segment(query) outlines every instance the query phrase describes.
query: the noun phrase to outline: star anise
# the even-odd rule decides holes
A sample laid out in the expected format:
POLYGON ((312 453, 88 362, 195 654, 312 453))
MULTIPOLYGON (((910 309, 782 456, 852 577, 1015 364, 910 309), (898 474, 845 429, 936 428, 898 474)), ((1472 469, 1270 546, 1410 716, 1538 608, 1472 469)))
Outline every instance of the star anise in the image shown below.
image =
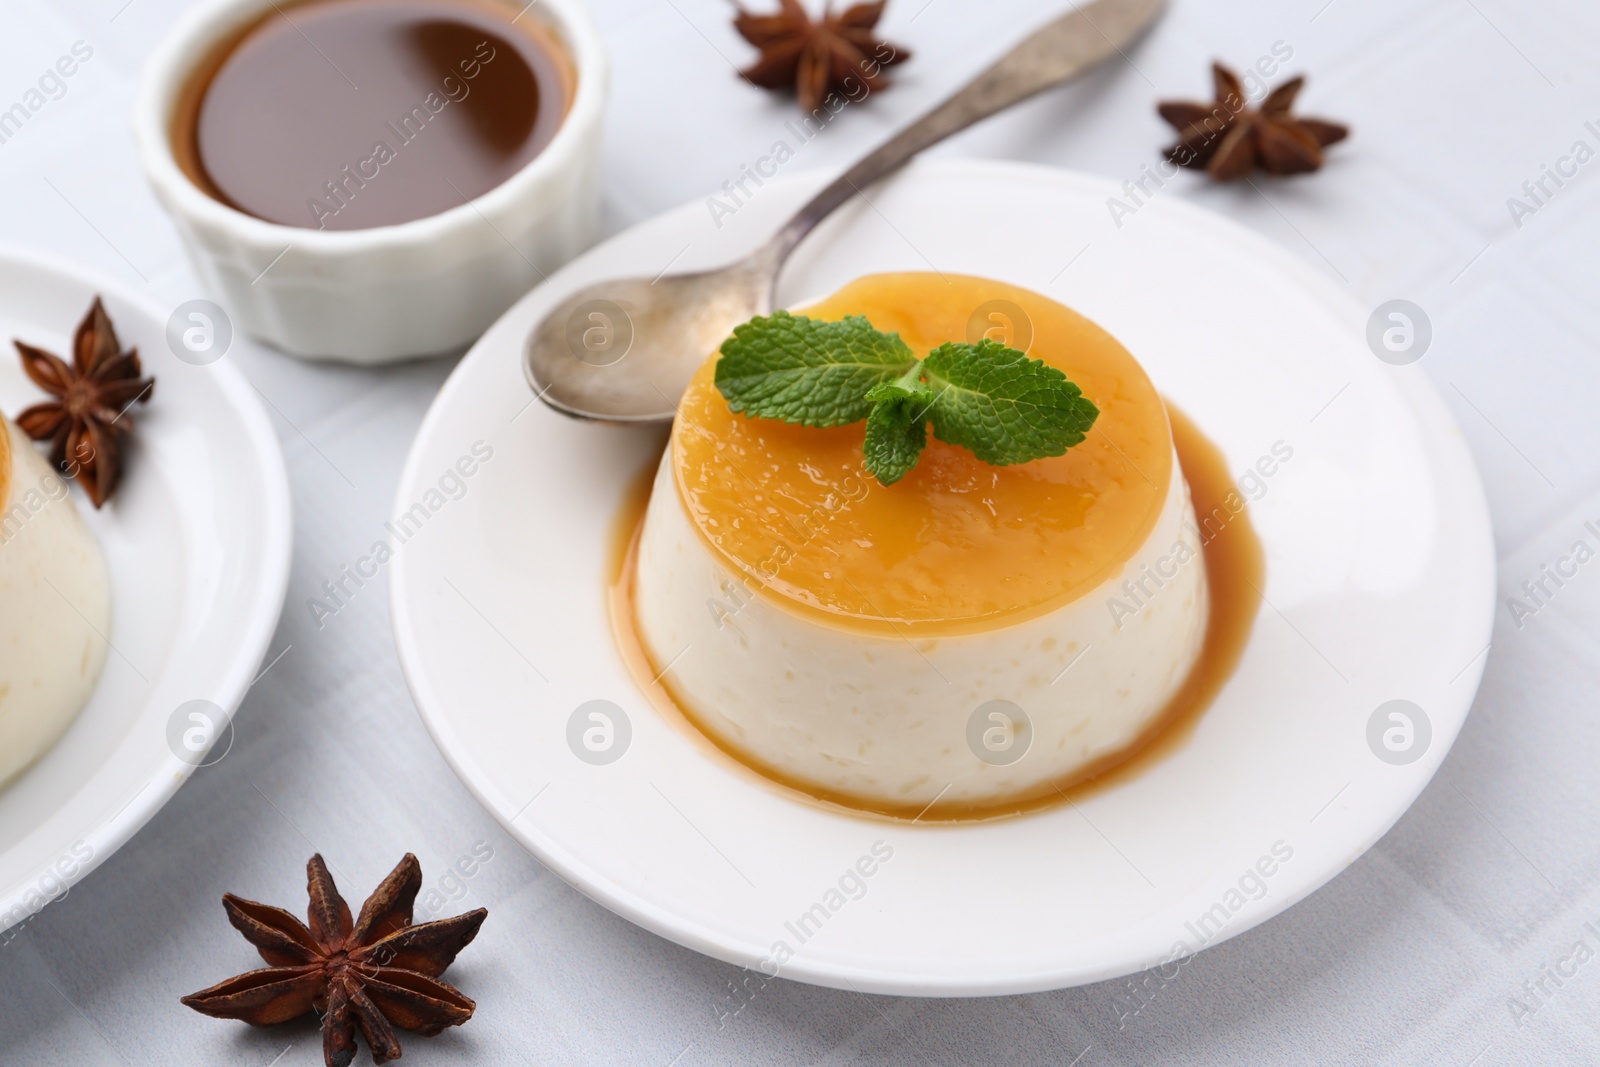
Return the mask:
POLYGON ((1212 178, 1222 182, 1242 177, 1258 166, 1270 174, 1285 175, 1314 171, 1323 166, 1323 148, 1347 137, 1348 127, 1319 119, 1291 117, 1290 110, 1305 78, 1298 76, 1273 90, 1256 109, 1250 106, 1238 76, 1220 64, 1212 64, 1216 100, 1211 104, 1171 101, 1158 104, 1159 115, 1179 131, 1179 141, 1165 152, 1169 161, 1183 167, 1204 168, 1212 178))
POLYGON ((767 89, 794 88, 801 108, 810 113, 821 107, 830 91, 841 90, 851 99, 888 87, 881 69, 910 58, 909 51, 877 38, 872 31, 882 15, 887 0, 856 4, 835 15, 829 0, 820 19, 814 21, 799 0, 781 0, 777 13, 756 16, 740 6, 733 24, 742 37, 761 51, 760 59, 739 74, 749 82, 767 89), (852 88, 852 77, 861 88, 852 88))
POLYGON ((154 387, 154 378, 143 379, 137 348, 124 352, 98 295, 74 334, 71 365, 53 354, 18 340, 14 341, 27 376, 37 385, 56 398, 27 408, 15 419, 18 426, 34 440, 51 440, 50 461, 63 473, 80 481, 97 510, 113 495, 122 477, 123 437, 134 428, 127 411, 135 401, 147 402, 154 387))
POLYGON ((476 935, 487 913, 483 908, 448 919, 412 925, 412 907, 422 881, 419 861, 409 852, 367 900, 354 922, 320 854, 308 861, 309 928, 287 911, 225 894, 222 900, 230 921, 272 966, 250 971, 183 998, 182 1003, 204 1014, 263 1026, 283 1022, 315 1010, 322 1015, 324 1055, 327 1067, 347 1067, 355 1053, 355 1028, 359 1026, 378 1065, 402 1056, 394 1027, 430 1036, 472 1018, 475 1002, 438 978, 476 935))

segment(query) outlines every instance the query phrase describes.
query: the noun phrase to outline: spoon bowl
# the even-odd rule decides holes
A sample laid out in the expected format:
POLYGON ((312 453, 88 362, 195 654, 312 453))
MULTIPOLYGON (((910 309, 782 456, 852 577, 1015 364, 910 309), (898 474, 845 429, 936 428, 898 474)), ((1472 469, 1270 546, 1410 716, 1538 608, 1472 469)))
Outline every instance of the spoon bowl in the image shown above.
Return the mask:
POLYGON ((774 272, 759 255, 716 270, 657 277, 609 280, 584 287, 554 307, 529 334, 525 352, 525 371, 530 385, 545 403, 573 417, 624 424, 670 421, 689 379, 740 323, 772 310, 774 272))

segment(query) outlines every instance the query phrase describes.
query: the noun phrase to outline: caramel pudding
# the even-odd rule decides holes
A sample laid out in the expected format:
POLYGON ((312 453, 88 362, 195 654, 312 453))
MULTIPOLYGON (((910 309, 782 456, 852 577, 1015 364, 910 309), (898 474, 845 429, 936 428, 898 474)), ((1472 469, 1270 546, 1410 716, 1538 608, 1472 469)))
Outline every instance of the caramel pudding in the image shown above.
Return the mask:
POLYGON ((92 695, 105 660, 111 612, 109 577, 101 549, 69 498, 66 484, 19 429, 0 415, 0 784, 33 762, 58 739, 92 695))
POLYGON ((482 0, 308 0, 274 7, 201 66, 178 113, 173 137, 180 166, 196 184, 217 199, 257 218, 289 226, 344 230, 393 225, 437 214, 486 193, 526 165, 550 143, 574 93, 572 66, 560 45, 534 16, 518 17, 518 6, 482 0))
POLYGON ((827 320, 864 314, 878 331, 895 331, 919 356, 946 341, 966 341, 973 309, 1008 301, 1031 325, 1030 356, 1062 370, 1101 411, 1086 439, 1063 455, 1002 467, 935 439, 905 479, 885 488, 862 470, 863 425, 816 429, 735 414, 714 384, 714 356, 684 393, 633 550, 629 624, 660 681, 686 716, 722 748, 781 782, 853 806, 889 813, 990 810, 1052 794, 1143 743, 1185 696, 1214 691, 1196 683, 1211 616, 1207 564, 1166 407, 1144 370, 1114 338, 1075 312, 1038 295, 996 281, 934 274, 894 274, 862 278, 801 314, 827 320))

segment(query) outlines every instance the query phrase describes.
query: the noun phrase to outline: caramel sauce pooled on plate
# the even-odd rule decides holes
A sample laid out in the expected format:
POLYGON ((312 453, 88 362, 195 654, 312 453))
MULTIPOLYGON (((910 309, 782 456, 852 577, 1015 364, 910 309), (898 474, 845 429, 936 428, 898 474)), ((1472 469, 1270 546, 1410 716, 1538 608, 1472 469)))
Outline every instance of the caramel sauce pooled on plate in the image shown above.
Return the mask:
POLYGON ((572 65, 562 48, 534 17, 486 0, 309 0, 276 8, 228 41, 196 70, 176 112, 173 139, 180 167, 198 186, 223 203, 268 222, 315 229, 352 230, 404 223, 459 206, 501 184, 547 147, 565 116, 574 88, 572 65))

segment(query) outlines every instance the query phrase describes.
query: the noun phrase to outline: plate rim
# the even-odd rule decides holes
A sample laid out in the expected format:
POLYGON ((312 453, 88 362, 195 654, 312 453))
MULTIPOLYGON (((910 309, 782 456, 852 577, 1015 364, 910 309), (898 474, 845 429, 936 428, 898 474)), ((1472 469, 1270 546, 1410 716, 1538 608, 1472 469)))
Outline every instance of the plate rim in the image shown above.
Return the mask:
MULTIPOLYGON (((736 966, 751 967, 761 953, 735 949, 734 940, 670 911, 594 875, 589 866, 534 825, 519 826, 520 813, 507 817, 488 777, 473 766, 449 722, 449 711, 425 681, 412 635, 405 567, 396 567, 389 577, 391 625, 402 670, 419 714, 442 756, 466 788, 514 840, 564 881, 609 910, 667 940, 736 966)), ((996 979, 947 980, 883 966, 868 973, 840 963, 797 956, 783 964, 781 977, 847 991, 926 997, 982 997, 1044 992, 1115 978, 1154 965, 1066 966, 996 979)), ((1478 636, 1488 646, 1495 621, 1497 568, 1491 514, 1479 469, 1442 394, 1418 367, 1393 377, 1396 393, 1454 473, 1460 513, 1470 515, 1481 558, 1475 574, 1482 592, 1478 636)), ((1328 884, 1386 834, 1411 807, 1442 766, 1473 706, 1488 659, 1487 646, 1457 679, 1470 684, 1465 706, 1446 734, 1438 730, 1413 787, 1337 870, 1297 881, 1196 949, 1201 952, 1271 920, 1328 884)), ((1167 198, 1155 204, 1157 214, 1170 212, 1246 247, 1285 273, 1354 326, 1363 315, 1354 297, 1289 249, 1228 216, 1182 198, 1167 198)), ((977 158, 918 159, 883 183, 918 174, 956 174, 969 179, 1062 184, 1115 195, 1120 189, 1110 177, 1045 164, 977 158)), ((422 461, 422 447, 438 427, 443 411, 463 387, 469 366, 494 357, 480 337, 453 369, 420 423, 399 479, 392 516, 405 509, 422 461)), ((628 239, 636 230, 700 203, 698 197, 661 211, 605 239, 579 258, 628 239)), ((829 170, 808 169, 772 180, 769 185, 819 185, 833 175, 829 170)), ((515 316, 550 284, 538 285, 503 314, 502 320, 515 316)))
MULTIPOLYGON (((219 392, 228 402, 261 469, 263 551, 249 571, 260 576, 245 635, 210 699, 223 709, 230 724, 276 631, 286 601, 293 546, 292 502, 286 464, 278 437, 242 369, 221 359, 206 369, 216 377, 219 392)), ((12 889, 0 889, 0 933, 25 923, 90 875, 127 843, 173 798, 197 766, 173 756, 163 761, 127 805, 51 850, 54 858, 66 853, 79 841, 92 848, 92 855, 82 862, 63 893, 32 910, 25 903, 54 867, 51 861, 24 874, 12 889), (12 923, 6 917, 24 912, 12 923)), ((84 286, 161 324, 169 315, 155 296, 137 290, 97 268, 78 263, 67 257, 16 242, 0 242, 0 263, 50 277, 52 284, 84 286)), ((92 783, 106 765, 79 781, 78 792, 92 783)), ((32 829, 19 840, 27 841, 32 829)))

